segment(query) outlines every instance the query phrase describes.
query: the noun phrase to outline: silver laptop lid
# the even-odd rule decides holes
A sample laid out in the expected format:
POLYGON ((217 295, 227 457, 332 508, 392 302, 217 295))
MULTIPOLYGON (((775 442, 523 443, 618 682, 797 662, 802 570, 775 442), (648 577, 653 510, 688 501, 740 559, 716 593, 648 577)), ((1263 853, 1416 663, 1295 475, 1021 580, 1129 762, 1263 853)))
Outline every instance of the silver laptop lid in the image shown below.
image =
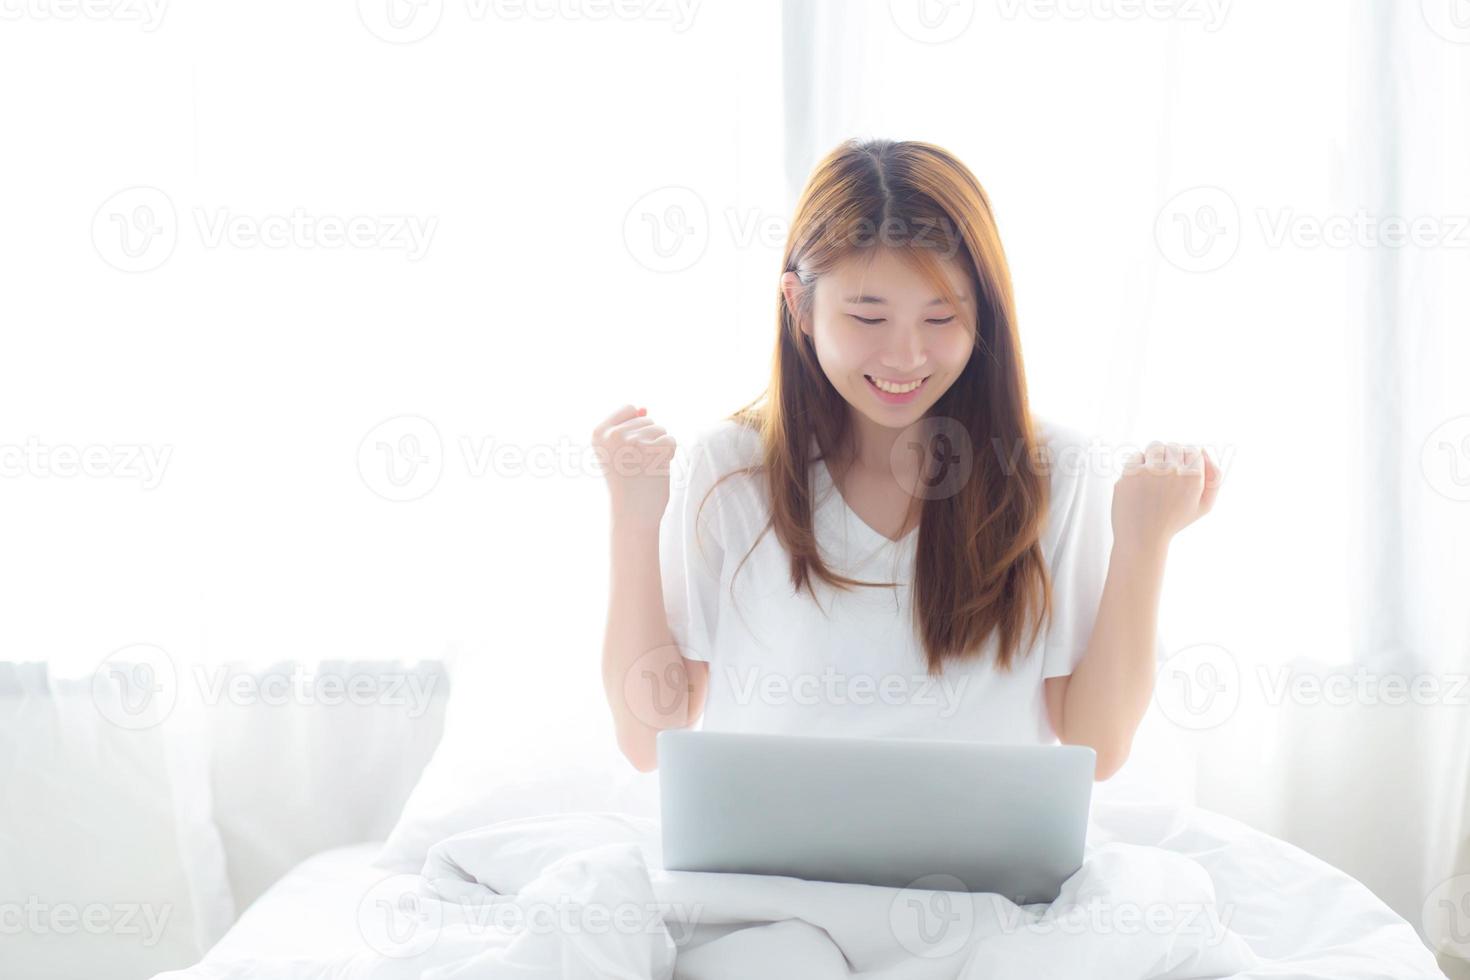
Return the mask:
MULTIPOLYGON (((774 735, 668 730, 658 735, 663 857, 666 869, 783 875, 815 880, 907 887, 928 876, 947 875, 971 892, 996 892, 1019 904, 1054 901, 1062 883, 1081 866, 1095 765, 1095 750, 1082 746, 1005 745, 952 741, 774 735)), ((926 880, 917 887, 944 889, 946 885, 926 880)))

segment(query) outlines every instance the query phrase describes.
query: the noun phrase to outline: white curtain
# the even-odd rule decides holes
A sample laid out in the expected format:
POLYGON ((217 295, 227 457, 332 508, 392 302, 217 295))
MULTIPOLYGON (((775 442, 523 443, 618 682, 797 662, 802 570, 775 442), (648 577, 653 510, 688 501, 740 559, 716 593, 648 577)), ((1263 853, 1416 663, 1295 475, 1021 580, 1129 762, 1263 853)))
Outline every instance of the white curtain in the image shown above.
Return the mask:
POLYGON ((1470 666, 1470 385, 1470 267, 1470 32, 1451 3, 1131 4, 874 0, 840 5, 787 0, 789 196, 819 157, 845 136, 923 139, 958 153, 990 193, 1015 278, 1024 348, 1035 409, 1085 427, 1115 448, 1157 439, 1203 442, 1227 470, 1217 510, 1173 544, 1160 620, 1172 649, 1129 765, 1101 792, 1172 796, 1238 816, 1353 872, 1435 942, 1445 927, 1425 911, 1442 882, 1469 871, 1466 774, 1470 769, 1470 692, 1458 689, 1470 666))
MULTIPOLYGON (((1353 559, 1354 654, 1357 660, 1441 685, 1444 697, 1429 697, 1419 711, 1388 711, 1359 737, 1382 780, 1357 778, 1341 760, 1329 791, 1352 787, 1370 818, 1362 833, 1375 839, 1408 840, 1397 868, 1384 859, 1385 888, 1406 907, 1418 900, 1429 939, 1452 942, 1459 959, 1444 962, 1452 977, 1470 976, 1470 946, 1463 938, 1470 921, 1470 626, 1470 227, 1470 19, 1463 3, 1426 0, 1420 4, 1373 4, 1359 14, 1366 52, 1361 115, 1370 139, 1363 147, 1360 191, 1368 209, 1424 222, 1428 245, 1358 250, 1353 275, 1364 291, 1354 369, 1360 392, 1355 523, 1361 533, 1353 559)), ((1340 852, 1353 846, 1339 832, 1330 838, 1340 852)), ((1331 827, 1330 813, 1319 811, 1322 825, 1331 827)))
MULTIPOLYGON (((243 14, 205 3, 168 4, 158 27, 18 17, 0 33, 0 77, 14 88, 49 78, 42 95, 0 109, 9 131, 44 152, 7 154, 0 259, 8 273, 3 358, 12 368, 0 390, 0 533, 13 560, 0 561, 0 585, 17 615, 7 628, 14 651, 85 673, 123 644, 153 642, 181 662, 441 658, 456 645, 501 639, 531 590, 590 596, 558 607, 558 623, 600 625, 606 491, 585 449, 594 424, 628 400, 682 431, 729 412, 754 394, 766 376, 782 227, 780 4, 589 5, 461 3, 423 4, 425 36, 397 35, 373 18, 389 0, 316 6, 269 0, 243 14), (363 219, 365 244, 326 244, 318 229, 363 219), (74 458, 94 446, 108 466, 83 472, 74 458)), ((542 633, 529 622, 499 647, 513 672, 523 666, 517 647, 542 633)))
MULTIPOLYGON (((180 697, 214 695, 193 680, 226 664, 243 682, 282 663, 321 677, 346 664, 475 659, 490 691, 456 691, 470 705, 583 706, 588 739, 602 736, 600 634, 605 615, 607 491, 585 447, 596 422, 631 400, 683 435, 754 397, 767 371, 783 225, 779 3, 513 4, 363 0, 319 5, 271 0, 236 8, 186 0, 169 4, 13 5, 0 33, 0 83, 33 94, 0 105, 7 140, 0 261, 6 272, 0 328, 0 591, 6 603, 4 663, 34 661, 81 692, 113 651, 143 644, 169 658, 180 697), (161 9, 161 23, 109 16, 161 9)), ((206 744, 170 723, 131 740, 101 724, 105 744, 164 746, 227 765, 148 770, 150 779, 99 781, 80 826, 106 825, 171 797, 212 802, 231 887, 213 883, 209 917, 173 919, 181 944, 212 941, 241 906, 308 849, 386 835, 438 731, 433 719, 384 710, 320 709, 294 696, 285 705, 221 703, 206 744)), ((0 865, 20 887, 84 859, 63 831, 70 814, 28 809, 0 819, 0 865)), ((37 779, 90 780, 92 769, 47 750, 29 766, 18 739, 84 737, 101 723, 83 696, 78 727, 29 727, 0 710, 0 758, 37 779)), ((175 847, 161 833, 138 844, 162 878, 221 863, 220 848, 175 847)), ((183 961, 154 959, 108 974, 142 976, 183 961)), ((62 893, 80 903, 89 892, 72 876, 62 893)), ((72 962, 65 975, 108 972, 72 962)))

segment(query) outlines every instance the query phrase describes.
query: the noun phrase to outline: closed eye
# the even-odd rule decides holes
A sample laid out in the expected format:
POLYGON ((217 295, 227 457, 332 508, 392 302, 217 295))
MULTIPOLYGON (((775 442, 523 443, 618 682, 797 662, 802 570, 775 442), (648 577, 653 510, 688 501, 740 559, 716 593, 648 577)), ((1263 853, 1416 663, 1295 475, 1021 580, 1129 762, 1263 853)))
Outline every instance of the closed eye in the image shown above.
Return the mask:
MULTIPOLYGON (((885 322, 883 318, 866 318, 852 314, 849 315, 857 321, 866 325, 875 325, 885 322)), ((944 318, 933 318, 926 320, 927 323, 937 325, 944 325, 953 321, 956 318, 952 315, 944 318)))

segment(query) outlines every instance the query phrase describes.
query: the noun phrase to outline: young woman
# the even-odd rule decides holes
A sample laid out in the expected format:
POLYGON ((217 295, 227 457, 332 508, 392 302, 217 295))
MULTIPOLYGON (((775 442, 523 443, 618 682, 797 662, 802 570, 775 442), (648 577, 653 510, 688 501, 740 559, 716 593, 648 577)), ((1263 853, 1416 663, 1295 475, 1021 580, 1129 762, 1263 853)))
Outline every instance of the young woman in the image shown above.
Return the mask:
POLYGON ((1079 432, 1031 416, 1008 268, 985 192, 964 164, 933 144, 879 141, 844 143, 819 164, 800 200, 785 252, 772 376, 765 394, 675 455, 674 439, 639 407, 625 405, 595 428, 612 502, 612 577, 603 659, 604 681, 622 752, 641 771, 656 768, 656 732, 704 720, 707 729, 1084 744, 1097 750, 1097 779, 1106 779, 1124 762, 1153 689, 1158 601, 1170 538, 1211 509, 1220 473, 1201 449, 1157 442, 1127 459, 1119 480, 1079 432))

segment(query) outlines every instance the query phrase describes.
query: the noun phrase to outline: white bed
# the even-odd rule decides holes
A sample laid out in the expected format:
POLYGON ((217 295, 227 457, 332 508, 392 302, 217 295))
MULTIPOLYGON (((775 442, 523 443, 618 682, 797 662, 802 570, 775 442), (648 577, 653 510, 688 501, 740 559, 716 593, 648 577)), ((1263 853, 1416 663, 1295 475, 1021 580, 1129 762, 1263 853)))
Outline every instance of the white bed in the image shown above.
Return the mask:
POLYGON ((323 851, 301 863, 273 885, 252 904, 206 957, 204 964, 220 964, 252 958, 329 958, 353 953, 363 946, 356 919, 358 903, 366 892, 388 873, 372 864, 382 850, 382 843, 366 843, 323 851))
POLYGON ((1167 804, 1095 804, 1089 835, 1086 892, 1102 883, 1117 898, 1155 896, 1180 908, 1206 897, 1231 935, 1204 942, 1150 929, 1138 935, 1039 933, 1022 929, 1002 935, 972 919, 965 949, 952 957, 907 945, 907 957, 872 941, 874 908, 890 927, 899 904, 891 890, 739 875, 715 876, 662 871, 654 823, 642 817, 568 814, 507 821, 454 837, 432 849, 422 876, 403 876, 373 865, 382 845, 366 844, 324 852, 301 864, 257 901, 197 968, 167 977, 214 978, 400 977, 451 963, 454 977, 600 976, 617 964, 619 976, 667 976, 678 941, 676 977, 693 980, 746 974, 747 968, 778 977, 799 963, 802 977, 1026 977, 1043 965, 1050 976, 1305 978, 1412 978, 1444 976, 1413 928, 1357 881, 1298 849, 1215 813, 1167 804), (358 925, 364 902, 381 902, 383 881, 419 881, 435 901, 472 902, 518 893, 577 894, 590 902, 640 893, 700 911, 699 928, 671 927, 657 940, 626 934, 594 949, 585 936, 532 950, 494 934, 456 932, 447 915, 438 929, 435 961, 382 955, 382 937, 366 937, 358 925))

